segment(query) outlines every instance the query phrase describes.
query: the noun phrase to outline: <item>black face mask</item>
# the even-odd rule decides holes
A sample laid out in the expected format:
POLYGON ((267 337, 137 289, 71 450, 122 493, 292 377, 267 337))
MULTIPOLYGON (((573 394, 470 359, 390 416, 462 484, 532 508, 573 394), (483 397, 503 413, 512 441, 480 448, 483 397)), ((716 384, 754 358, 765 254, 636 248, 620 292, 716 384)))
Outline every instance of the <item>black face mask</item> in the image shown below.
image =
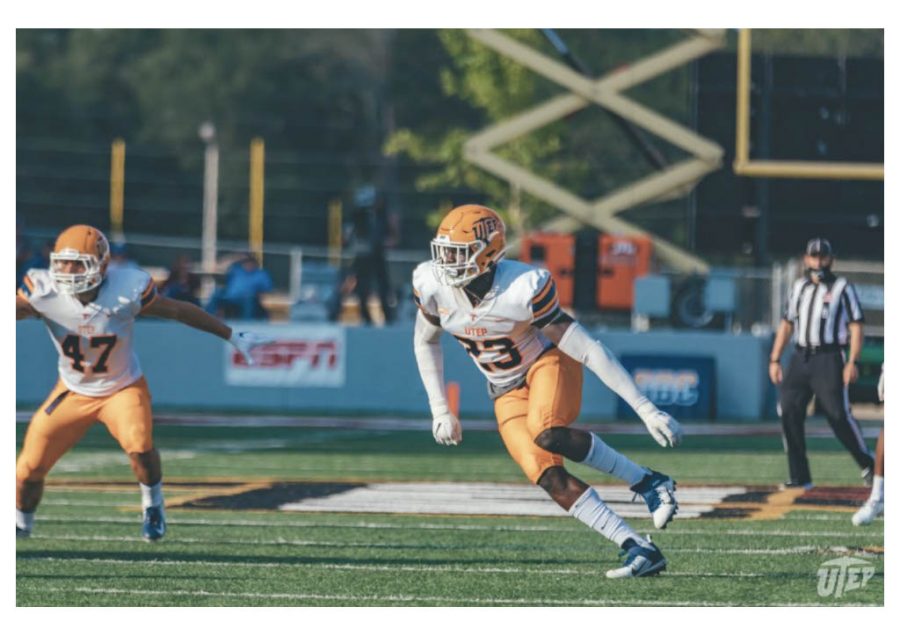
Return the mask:
POLYGON ((825 280, 831 277, 831 266, 829 265, 815 269, 813 268, 806 268, 806 275, 809 277, 815 276, 820 280, 825 280))

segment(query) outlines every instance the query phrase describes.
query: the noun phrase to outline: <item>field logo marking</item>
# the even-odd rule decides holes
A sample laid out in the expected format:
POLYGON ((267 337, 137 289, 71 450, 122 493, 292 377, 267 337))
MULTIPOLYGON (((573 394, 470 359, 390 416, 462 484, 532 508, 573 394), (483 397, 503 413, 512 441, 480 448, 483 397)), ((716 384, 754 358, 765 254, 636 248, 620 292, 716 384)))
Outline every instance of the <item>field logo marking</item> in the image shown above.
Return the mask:
POLYGON ((847 592, 862 589, 874 575, 875 569, 873 565, 865 559, 849 557, 842 557, 837 559, 829 560, 821 564, 818 570, 818 582, 817 591, 819 596, 824 597, 832 596, 837 599, 841 597, 847 592))

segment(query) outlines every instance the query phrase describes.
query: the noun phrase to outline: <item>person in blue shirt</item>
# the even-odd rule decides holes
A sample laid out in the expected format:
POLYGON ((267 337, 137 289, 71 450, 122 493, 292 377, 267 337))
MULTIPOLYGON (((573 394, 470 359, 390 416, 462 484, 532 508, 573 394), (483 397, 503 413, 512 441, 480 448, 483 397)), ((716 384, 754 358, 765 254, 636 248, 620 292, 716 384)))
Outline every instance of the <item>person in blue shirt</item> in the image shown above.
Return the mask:
POLYGON ((259 264, 254 256, 248 253, 229 267, 226 273, 226 279, 224 288, 216 299, 216 309, 221 309, 226 317, 247 320, 264 320, 268 318, 268 314, 260 301, 260 294, 272 291, 273 285, 270 274, 263 268, 259 264))

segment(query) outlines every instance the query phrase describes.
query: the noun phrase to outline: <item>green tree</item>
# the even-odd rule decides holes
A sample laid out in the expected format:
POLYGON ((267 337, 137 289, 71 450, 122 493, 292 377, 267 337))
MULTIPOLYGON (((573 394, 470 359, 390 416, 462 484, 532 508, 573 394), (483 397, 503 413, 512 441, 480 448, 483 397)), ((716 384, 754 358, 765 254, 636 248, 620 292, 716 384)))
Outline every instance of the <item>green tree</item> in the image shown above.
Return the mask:
MULTIPOLYGON (((564 91, 558 86, 470 38, 463 30, 440 31, 440 41, 448 55, 448 62, 435 71, 446 99, 464 105, 478 114, 467 121, 439 128, 432 126, 402 127, 388 139, 386 152, 405 155, 418 162, 437 165, 438 169, 419 177, 416 186, 428 190, 462 186, 483 194, 483 201, 505 214, 513 197, 509 185, 464 160, 462 150, 465 140, 481 128, 527 109, 564 91)), ((496 150, 497 154, 585 197, 594 198, 630 180, 641 177, 651 169, 612 118, 595 107, 590 108, 517 139, 496 150)), ((678 39, 678 33, 649 31, 635 32, 561 31, 562 36, 596 76, 678 39)), ((649 99, 653 107, 658 107, 684 121, 688 113, 687 74, 681 71, 634 92, 637 98, 649 99)), ((521 199, 523 228, 534 227, 559 212, 550 205, 526 195, 521 199)), ((538 30, 517 30, 504 33, 555 57, 555 53, 538 30)), ((444 201, 428 216, 432 227, 450 203, 444 201)), ((680 154, 660 141, 656 141, 674 161, 680 154)))

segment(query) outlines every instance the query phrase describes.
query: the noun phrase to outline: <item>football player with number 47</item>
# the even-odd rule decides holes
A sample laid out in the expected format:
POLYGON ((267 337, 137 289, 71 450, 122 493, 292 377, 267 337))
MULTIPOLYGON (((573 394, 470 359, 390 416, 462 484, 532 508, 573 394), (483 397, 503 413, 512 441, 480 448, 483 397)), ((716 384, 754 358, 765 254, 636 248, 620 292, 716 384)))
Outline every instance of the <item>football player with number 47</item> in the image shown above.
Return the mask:
POLYGON ((655 440, 662 446, 675 446, 681 439, 680 424, 645 397, 610 351, 560 308, 554 282, 548 271, 516 261, 502 259, 506 248, 504 224, 495 211, 480 205, 463 205, 448 212, 431 243, 432 261, 420 264, 413 273, 414 295, 419 308, 414 335, 414 351, 433 416, 433 436, 439 444, 456 445, 463 439, 458 418, 449 410, 444 384, 440 333, 445 329, 463 345, 487 379, 500 434, 508 451, 530 480, 548 492, 552 499, 580 521, 621 547, 626 558, 623 566, 606 572, 609 578, 639 577, 657 574, 666 568, 666 559, 648 537, 642 538, 600 498, 596 490, 566 471, 563 458, 581 463, 625 481, 647 504, 656 528, 664 528, 677 511, 672 478, 641 466, 613 449, 595 434, 568 427, 579 415, 583 364, 636 411, 655 440))
POLYGON ((97 228, 78 224, 63 231, 56 240, 48 269, 30 269, 16 297, 16 319, 38 318, 44 321, 59 355, 59 381, 31 419, 16 466, 16 538, 31 536, 35 512, 43 493, 45 476, 64 453, 71 449, 97 420, 103 423, 128 456, 141 490, 143 514, 142 534, 149 542, 163 538, 166 528, 163 504, 161 460, 152 438, 151 396, 132 345, 133 324, 138 315, 171 319, 231 342, 252 365, 251 349, 269 340, 249 332, 239 333, 195 305, 159 296, 151 276, 139 268, 107 271, 110 255, 108 240, 97 228))

